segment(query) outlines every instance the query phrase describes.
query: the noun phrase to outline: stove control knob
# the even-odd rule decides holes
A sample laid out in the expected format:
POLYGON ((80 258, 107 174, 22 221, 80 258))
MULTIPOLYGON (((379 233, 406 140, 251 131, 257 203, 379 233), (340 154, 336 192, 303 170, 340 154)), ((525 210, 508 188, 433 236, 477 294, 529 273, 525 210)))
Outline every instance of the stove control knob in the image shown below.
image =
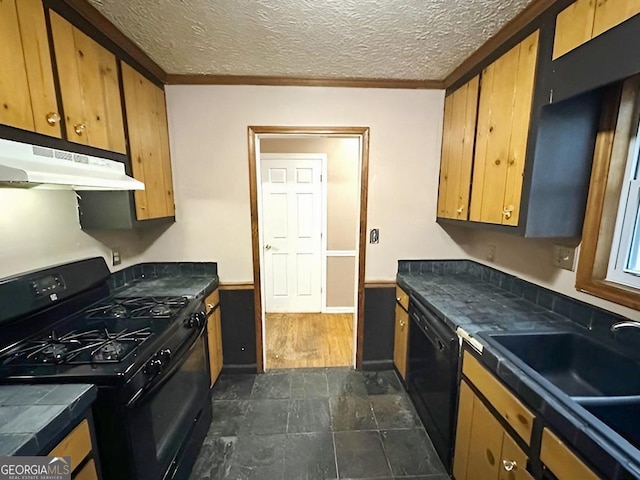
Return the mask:
POLYGON ((204 325, 205 320, 205 316, 203 312, 195 312, 188 317, 185 322, 185 326, 188 328, 198 328, 204 325))
POLYGON ((146 365, 144 371, 147 375, 155 376, 161 373, 163 367, 163 363, 160 359, 153 357, 146 365))
POLYGON ((164 350, 160 350, 157 354, 158 359, 160 360, 163 366, 167 365, 171 358, 171 350, 169 349, 162 349, 164 350))

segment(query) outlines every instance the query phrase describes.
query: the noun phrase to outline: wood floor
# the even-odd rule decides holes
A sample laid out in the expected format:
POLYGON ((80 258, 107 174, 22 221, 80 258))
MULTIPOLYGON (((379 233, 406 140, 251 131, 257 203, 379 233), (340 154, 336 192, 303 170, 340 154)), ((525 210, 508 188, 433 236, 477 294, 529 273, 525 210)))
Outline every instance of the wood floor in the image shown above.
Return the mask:
POLYGON ((266 369, 351 366, 353 361, 353 314, 287 313, 267 313, 265 330, 266 342, 266 369))

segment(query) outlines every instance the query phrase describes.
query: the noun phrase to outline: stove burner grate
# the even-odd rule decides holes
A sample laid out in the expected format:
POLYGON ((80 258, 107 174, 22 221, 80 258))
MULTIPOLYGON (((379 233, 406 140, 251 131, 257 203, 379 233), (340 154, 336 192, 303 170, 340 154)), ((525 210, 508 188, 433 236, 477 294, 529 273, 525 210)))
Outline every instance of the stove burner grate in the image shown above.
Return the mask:
POLYGON ((140 329, 130 330, 124 329, 118 332, 111 332, 107 329, 78 332, 74 331, 58 336, 54 330, 45 338, 28 340, 6 352, 0 353, 0 361, 5 365, 11 363, 34 364, 87 364, 120 362, 151 335, 151 330, 148 326, 140 329))
POLYGON ((170 318, 175 315, 188 304, 188 299, 184 297, 136 297, 132 298, 117 298, 90 308, 84 311, 88 319, 111 319, 130 318, 134 319, 155 318, 170 318))

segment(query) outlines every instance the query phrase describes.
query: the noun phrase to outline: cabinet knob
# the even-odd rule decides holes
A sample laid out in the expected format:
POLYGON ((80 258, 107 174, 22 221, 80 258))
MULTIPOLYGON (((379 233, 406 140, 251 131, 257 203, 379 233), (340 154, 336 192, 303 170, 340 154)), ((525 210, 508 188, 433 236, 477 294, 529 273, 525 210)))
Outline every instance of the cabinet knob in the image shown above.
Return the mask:
POLYGON ((396 297, 396 300, 399 304, 401 302, 401 298, 400 297, 396 297))
POLYGON ((56 112, 49 112, 46 116, 47 123, 52 126, 55 125, 60 122, 61 118, 59 114, 56 112))
POLYGON ((517 469, 517 465, 516 461, 507 460, 503 460, 502 463, 504 470, 508 472, 512 471, 516 469, 517 469))
POLYGON ((399 323, 400 327, 404 327, 406 325, 405 321, 401 320, 399 323))
POLYGON ((506 219, 510 219, 512 215, 512 213, 514 209, 513 205, 510 205, 503 209, 503 215, 504 215, 506 219))
POLYGON ((210 310, 214 308, 214 305, 210 303, 207 303, 207 308, 210 310))
POLYGON ((462 213, 464 211, 464 207, 463 206, 459 206, 461 207, 458 207, 456 211, 458 212, 456 213, 462 213))
POLYGON ((74 129, 75 133, 79 136, 83 135, 83 134, 86 129, 86 125, 82 123, 78 124, 74 124, 74 129))

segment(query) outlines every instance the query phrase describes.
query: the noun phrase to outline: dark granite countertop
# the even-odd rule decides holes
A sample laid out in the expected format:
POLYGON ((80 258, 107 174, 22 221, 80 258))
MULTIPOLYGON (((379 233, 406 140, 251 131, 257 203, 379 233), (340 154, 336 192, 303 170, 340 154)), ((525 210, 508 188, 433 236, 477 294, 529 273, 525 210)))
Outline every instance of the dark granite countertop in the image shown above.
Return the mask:
POLYGON ((45 454, 46 450, 53 447, 52 443, 59 440, 62 432, 78 421, 84 412, 96 398, 97 390, 94 385, 85 384, 41 385, 0 385, 0 456, 10 456, 14 455, 29 456, 45 454))
POLYGON ((567 438, 574 447, 602 471, 606 478, 617 479, 640 478, 640 452, 599 421, 567 396, 547 389, 492 346, 490 334, 498 332, 537 332, 576 331, 602 341, 618 343, 620 349, 637 351, 640 338, 635 332, 617 338, 610 333, 610 325, 625 318, 543 288, 486 266, 467 260, 454 261, 400 261, 397 282, 411 297, 432 311, 453 329, 462 328, 483 351, 478 356, 483 363, 544 419, 544 423, 567 438))
POLYGON ((167 263, 148 263, 138 264, 112 274, 109 280, 109 284, 114 294, 118 297, 166 296, 184 296, 194 298, 204 296, 219 287, 219 279, 217 273, 217 264, 212 262, 169 262, 167 263))

